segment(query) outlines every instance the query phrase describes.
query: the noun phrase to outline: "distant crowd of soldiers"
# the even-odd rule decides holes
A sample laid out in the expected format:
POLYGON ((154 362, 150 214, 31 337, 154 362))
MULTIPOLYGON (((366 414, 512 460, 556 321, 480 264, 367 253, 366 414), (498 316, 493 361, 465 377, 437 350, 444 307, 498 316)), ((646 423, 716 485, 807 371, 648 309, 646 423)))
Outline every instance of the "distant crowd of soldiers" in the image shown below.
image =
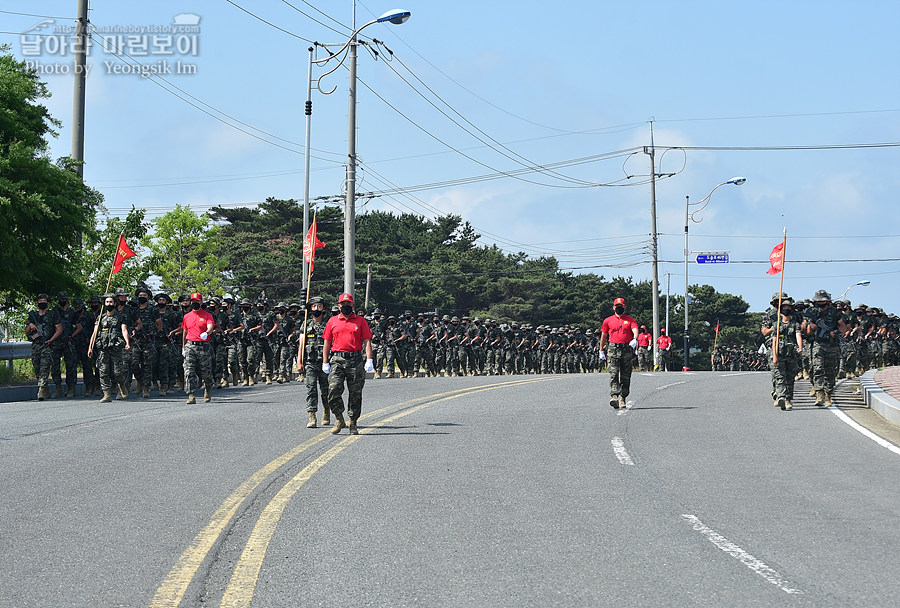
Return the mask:
MULTIPOLYGON (((86 395, 102 395, 97 352, 114 345, 123 367, 121 380, 115 382, 121 400, 127 398, 134 384, 137 394, 149 398, 151 390, 163 395, 185 388, 181 336, 182 318, 191 310, 189 296, 172 296, 142 287, 130 294, 121 288, 102 297, 70 298, 67 292, 59 292, 54 305, 46 293, 36 297, 38 308, 28 314, 26 333, 33 344, 32 362, 38 382, 38 399, 75 396, 80 365, 86 395), (112 297, 116 312, 125 322, 129 342, 126 350, 124 337, 106 342, 102 336, 89 356, 89 348, 97 321, 104 313, 104 299, 112 297)), ((376 377, 445 376, 599 372, 602 366, 599 356, 599 330, 567 325, 557 327, 456 316, 406 312, 399 318, 376 309, 365 317, 372 330, 376 377)), ((294 381, 305 309, 298 303, 240 300, 228 295, 208 298, 201 306, 215 317, 216 327, 212 335, 214 386, 220 387, 294 381)), ((647 357, 635 357, 635 367, 648 368, 647 357)))

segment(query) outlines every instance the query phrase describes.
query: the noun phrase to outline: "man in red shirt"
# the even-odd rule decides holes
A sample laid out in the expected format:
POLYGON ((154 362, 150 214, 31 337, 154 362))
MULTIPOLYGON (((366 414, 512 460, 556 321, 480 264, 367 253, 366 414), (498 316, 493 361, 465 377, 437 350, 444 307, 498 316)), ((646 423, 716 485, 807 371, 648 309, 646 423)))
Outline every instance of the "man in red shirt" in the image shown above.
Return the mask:
POLYGON ((614 315, 607 317, 603 322, 601 327, 600 354, 601 360, 606 360, 610 377, 610 406, 616 409, 626 407, 630 386, 633 365, 634 351, 637 347, 638 325, 635 319, 625 314, 626 304, 624 298, 615 298, 614 303, 614 315), (608 345, 608 352, 604 350, 608 345))
POLYGON ((637 356, 638 362, 638 367, 640 371, 651 371, 652 369, 651 357, 652 357, 650 348, 652 337, 646 326, 641 325, 640 328, 640 332, 637 338, 638 344, 637 356))
POLYGON ((202 302, 202 296, 199 292, 190 295, 191 311, 185 314, 182 323, 182 341, 184 360, 184 376, 185 390, 188 395, 187 403, 192 404, 196 403, 194 391, 198 381, 198 373, 205 387, 204 401, 208 403, 211 399, 211 392, 213 381, 211 335, 215 326, 215 322, 212 314, 201 308, 202 302))
POLYGON ((657 341, 657 345, 659 353, 659 365, 661 371, 670 371, 670 356, 671 352, 670 349, 673 343, 670 337, 666 335, 666 329, 660 329, 661 334, 657 341))
POLYGON ((364 317, 355 314, 352 294, 344 293, 338 299, 340 313, 331 317, 327 322, 323 335, 324 341, 322 371, 328 374, 329 392, 329 406, 336 420, 331 432, 336 435, 346 425, 343 417, 344 405, 342 396, 345 380, 348 390, 348 402, 347 407, 350 420, 349 434, 358 434, 357 421, 361 414, 362 404, 362 391, 364 384, 366 371, 374 371, 371 342, 372 335, 370 327, 364 317), (365 361, 361 355, 365 348, 365 361))

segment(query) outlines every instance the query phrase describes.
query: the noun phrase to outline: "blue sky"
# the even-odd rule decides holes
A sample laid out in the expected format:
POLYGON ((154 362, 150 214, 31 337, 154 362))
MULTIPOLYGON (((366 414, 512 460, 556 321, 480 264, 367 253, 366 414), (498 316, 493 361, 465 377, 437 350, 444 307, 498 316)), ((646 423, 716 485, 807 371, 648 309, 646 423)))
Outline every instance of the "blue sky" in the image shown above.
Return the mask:
MULTIPOLYGON (((851 289, 849 299, 898 312, 900 241, 898 147, 837 148, 851 144, 900 143, 900 80, 898 76, 900 3, 893 1, 839 2, 669 2, 617 3, 597 1, 541 2, 411 1, 388 5, 357 1, 358 26, 396 6, 413 11, 404 25, 375 24, 363 31, 393 51, 394 61, 359 50, 358 151, 362 168, 358 193, 391 190, 360 207, 421 214, 456 213, 473 224, 485 243, 531 255, 552 254, 574 271, 649 279, 650 194, 648 145, 652 118, 658 172, 675 174, 656 183, 661 293, 682 294, 685 196, 696 202, 733 175, 746 176, 746 185, 719 187, 690 230, 692 251, 729 250, 731 264, 690 265, 689 279, 746 298, 754 311, 764 310, 779 281, 765 273, 768 253, 788 230, 786 292, 799 299, 823 287, 836 296, 862 278, 872 285, 851 289), (553 170, 519 172, 522 168, 558 164, 553 170)), ((121 216, 134 204, 156 217, 180 202, 202 212, 211 206, 248 204, 273 197, 302 199, 308 42, 337 43, 348 39, 352 0, 161 1, 139 3, 93 0, 90 17, 96 32, 143 64, 188 73, 163 75, 164 81, 119 72, 128 64, 95 45, 87 85, 85 179, 104 193, 109 211, 121 216), (198 30, 182 35, 182 49, 163 55, 167 33, 115 39, 111 27, 169 26, 180 15, 199 15, 198 30)), ((51 46, 52 27, 72 25, 77 0, 8 0, 0 6, 0 37, 17 56, 39 62, 47 71, 71 69, 72 54, 51 46), (49 18, 39 37, 20 35, 49 18)), ((321 83, 332 95, 313 92, 311 197, 340 195, 347 151, 347 71, 341 67, 321 83)), ((73 75, 47 73, 50 112, 65 123, 50 151, 54 157, 70 154, 73 75)))

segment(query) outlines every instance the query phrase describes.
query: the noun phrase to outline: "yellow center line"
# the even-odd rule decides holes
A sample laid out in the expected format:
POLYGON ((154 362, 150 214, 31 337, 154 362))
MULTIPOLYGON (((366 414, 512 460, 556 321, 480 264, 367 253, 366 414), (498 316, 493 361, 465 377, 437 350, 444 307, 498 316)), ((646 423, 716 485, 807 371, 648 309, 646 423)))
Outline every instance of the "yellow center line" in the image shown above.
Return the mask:
MULTIPOLYGON (((246 608, 250 606, 266 552, 284 510, 290 500, 309 479, 328 462, 358 439, 361 435, 349 436, 317 458, 283 486, 263 510, 243 550, 221 602, 221 608, 246 608)), ((360 434, 367 434, 378 428, 439 402, 446 401, 508 386, 550 380, 551 378, 523 380, 479 387, 430 401, 392 415, 361 430, 360 434)))
MULTIPOLYGON (((239 507, 260 484, 279 468, 310 448, 332 436, 327 431, 299 445, 273 460, 249 477, 236 489, 225 500, 214 513, 208 524, 196 535, 191 544, 180 557, 158 589, 148 608, 178 608, 190 584, 209 552, 221 536, 239 507)), ((456 394, 462 394, 472 391, 470 387, 417 398, 375 410, 361 417, 360 421, 377 416, 391 409, 456 394)), ((510 382, 493 385, 502 386, 514 383, 510 382)))

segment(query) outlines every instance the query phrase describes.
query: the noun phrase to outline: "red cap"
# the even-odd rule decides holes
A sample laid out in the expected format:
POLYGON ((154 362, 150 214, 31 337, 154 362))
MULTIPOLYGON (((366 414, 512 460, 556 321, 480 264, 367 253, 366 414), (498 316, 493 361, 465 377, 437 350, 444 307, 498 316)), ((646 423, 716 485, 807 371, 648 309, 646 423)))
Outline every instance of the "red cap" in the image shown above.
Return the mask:
POLYGON ((647 326, 643 325, 642 326, 641 324, 640 329, 647 329, 647 326))
POLYGON ((197 300, 201 302, 203 301, 202 295, 198 292, 197 292, 190 294, 190 300, 197 300))
POLYGON ((338 303, 348 302, 352 304, 354 302, 353 297, 350 293, 345 293, 340 295, 338 299, 338 303))
POLYGON ((626 306, 626 303, 624 299, 624 298, 619 297, 621 298, 616 298, 614 301, 614 306, 617 305, 621 304, 622 306, 626 306))

